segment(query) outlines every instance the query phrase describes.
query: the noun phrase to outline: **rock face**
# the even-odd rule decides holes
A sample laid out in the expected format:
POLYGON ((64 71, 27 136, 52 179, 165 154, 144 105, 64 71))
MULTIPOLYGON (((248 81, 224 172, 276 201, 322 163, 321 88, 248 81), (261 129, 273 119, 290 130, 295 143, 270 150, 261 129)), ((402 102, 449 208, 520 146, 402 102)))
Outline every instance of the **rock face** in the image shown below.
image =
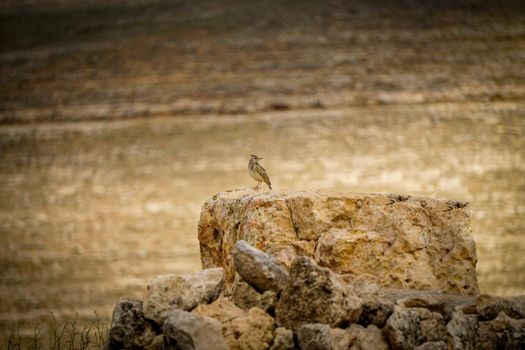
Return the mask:
POLYGON ((276 319, 279 326, 296 329, 304 323, 323 323, 335 327, 345 323, 352 323, 358 320, 362 310, 362 300, 356 296, 352 288, 338 276, 326 268, 319 267, 310 257, 298 257, 293 262, 290 271, 290 280, 283 291, 276 308, 276 319))
POLYGON ((423 289, 433 289, 462 294, 475 294, 479 292, 475 268, 477 260, 475 246, 470 230, 470 219, 463 203, 395 195, 372 195, 317 192, 258 193, 248 189, 218 194, 204 204, 198 227, 202 264, 204 268, 221 266, 226 270, 226 284, 232 284, 234 277, 232 250, 236 242, 242 240, 272 255, 287 268, 297 256, 305 255, 314 258, 321 266, 328 267, 335 272, 365 279, 384 287, 423 289))
POLYGON ((222 268, 214 268, 195 273, 184 275, 183 276, 171 275, 160 276, 151 281, 147 288, 147 292, 144 303, 144 311, 145 317, 156 322, 157 324, 162 325, 166 317, 174 310, 179 309, 189 311, 196 307, 198 304, 211 302, 217 298, 223 287, 224 276, 224 272, 222 268))
POLYGON ((142 348, 150 344, 156 335, 151 323, 145 319, 142 309, 142 301, 124 298, 117 303, 114 309, 110 331, 108 338, 108 349, 129 349, 142 348))

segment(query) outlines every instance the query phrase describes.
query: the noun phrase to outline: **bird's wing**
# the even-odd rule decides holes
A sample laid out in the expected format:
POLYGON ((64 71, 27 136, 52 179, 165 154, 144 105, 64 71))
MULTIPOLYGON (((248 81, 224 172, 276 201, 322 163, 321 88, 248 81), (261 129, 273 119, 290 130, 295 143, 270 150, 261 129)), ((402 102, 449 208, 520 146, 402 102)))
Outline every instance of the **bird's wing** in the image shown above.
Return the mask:
POLYGON ((271 183, 269 178, 265 170, 262 166, 258 165, 257 171, 261 176, 262 177, 264 182, 271 188, 271 183))

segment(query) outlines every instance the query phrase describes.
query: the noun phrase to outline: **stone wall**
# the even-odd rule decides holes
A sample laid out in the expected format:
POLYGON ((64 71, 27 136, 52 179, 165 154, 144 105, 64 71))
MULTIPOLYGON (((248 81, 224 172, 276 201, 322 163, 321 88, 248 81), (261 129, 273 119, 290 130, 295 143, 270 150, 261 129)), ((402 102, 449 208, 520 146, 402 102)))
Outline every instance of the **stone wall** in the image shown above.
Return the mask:
POLYGON ((502 298, 484 295, 476 296, 410 289, 381 288, 377 285, 349 278, 318 265, 311 257, 299 256, 294 259, 288 271, 272 256, 253 247, 241 240, 235 244, 232 252, 235 277, 230 290, 224 289, 224 270, 220 268, 207 269, 197 273, 181 276, 161 276, 151 281, 144 301, 122 299, 115 308, 108 345, 109 349, 144 349, 151 350, 170 349, 240 349, 281 350, 306 349, 348 350, 383 349, 523 349, 525 345, 525 296, 502 298))
POLYGON ((204 271, 181 276, 170 275, 155 277, 147 286, 144 301, 122 298, 115 307, 107 349, 198 349, 310 350, 417 349, 525 349, 525 296, 503 298, 477 294, 475 245, 472 240, 465 204, 391 195, 352 195, 319 193, 255 194, 251 190, 219 194, 205 203, 198 226, 204 271))

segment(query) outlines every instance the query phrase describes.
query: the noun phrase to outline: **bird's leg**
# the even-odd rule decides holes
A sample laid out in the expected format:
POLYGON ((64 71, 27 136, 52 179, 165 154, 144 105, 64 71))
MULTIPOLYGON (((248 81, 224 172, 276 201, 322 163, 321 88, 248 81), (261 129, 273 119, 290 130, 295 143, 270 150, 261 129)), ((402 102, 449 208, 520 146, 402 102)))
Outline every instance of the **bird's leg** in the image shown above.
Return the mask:
POLYGON ((255 188, 253 189, 258 190, 261 183, 262 182, 258 182, 255 188))

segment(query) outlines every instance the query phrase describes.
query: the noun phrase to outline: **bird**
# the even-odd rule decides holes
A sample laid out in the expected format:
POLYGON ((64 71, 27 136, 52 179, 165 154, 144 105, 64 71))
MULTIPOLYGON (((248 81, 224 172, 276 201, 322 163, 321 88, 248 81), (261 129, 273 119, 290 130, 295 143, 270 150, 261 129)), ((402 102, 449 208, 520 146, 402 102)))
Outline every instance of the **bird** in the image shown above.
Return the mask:
POLYGON ((249 161, 248 166, 249 174, 253 179, 257 181, 257 185, 253 189, 259 189, 259 185, 263 182, 271 189, 272 189, 270 180, 267 174, 265 169, 257 162, 262 159, 256 155, 251 155, 249 161))

